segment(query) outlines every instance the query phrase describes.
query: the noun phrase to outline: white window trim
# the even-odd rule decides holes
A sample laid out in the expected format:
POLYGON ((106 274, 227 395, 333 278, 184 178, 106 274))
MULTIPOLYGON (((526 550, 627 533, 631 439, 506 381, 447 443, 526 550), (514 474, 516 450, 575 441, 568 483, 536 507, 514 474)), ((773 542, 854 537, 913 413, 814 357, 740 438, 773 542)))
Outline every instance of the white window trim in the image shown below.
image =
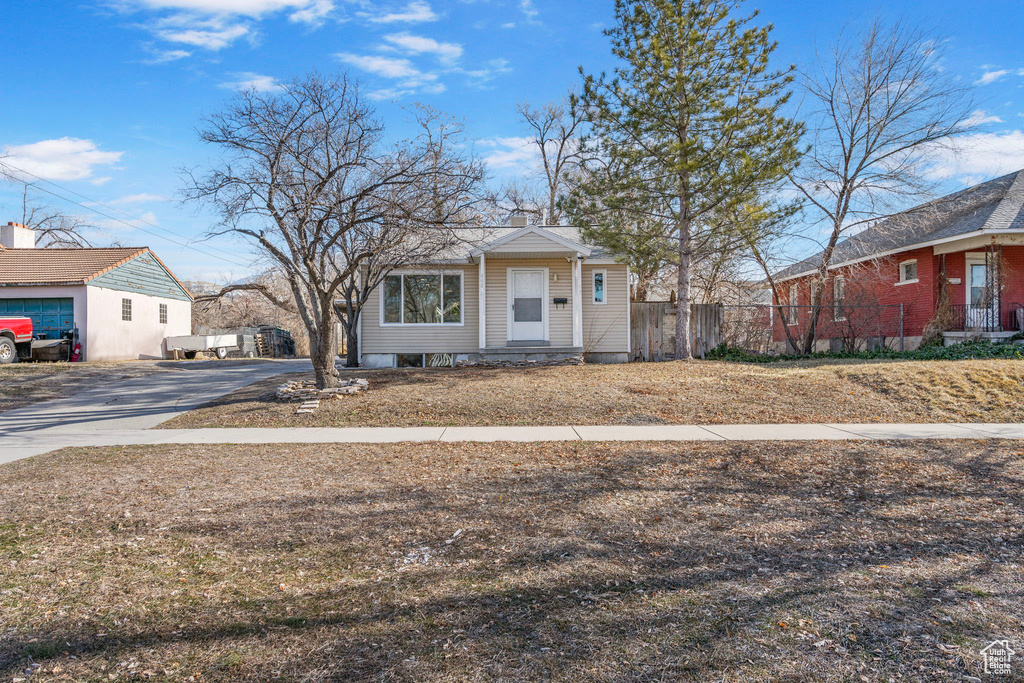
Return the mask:
POLYGON ((845 276, 837 276, 833 278, 833 320, 836 322, 840 322, 847 321, 847 316, 837 317, 837 311, 838 307, 836 303, 836 288, 838 283, 842 282, 844 295, 842 300, 845 307, 845 283, 845 276))
POLYGON ((546 267, 506 267, 506 341, 518 341, 512 339, 513 319, 512 271, 539 271, 543 273, 544 291, 544 302, 542 307, 543 325, 543 337, 540 341, 550 341, 550 316, 549 312, 550 304, 550 269, 546 267))
POLYGON ((607 304, 608 298, 608 273, 607 269, 596 269, 591 272, 592 292, 591 303, 595 305, 603 305, 607 304), (603 292, 603 298, 600 302, 596 300, 596 274, 602 274, 603 292))
MULTIPOLYGON (((461 327, 465 325, 465 274, 463 270, 446 270, 442 271, 432 270, 397 270, 388 274, 388 276, 405 275, 458 275, 460 280, 460 322, 422 323, 385 322, 385 301, 384 280, 380 281, 379 308, 379 323, 381 327, 398 327, 419 328, 442 327, 461 327)), ((402 287, 401 316, 404 320, 404 281, 402 287)), ((442 293, 443 291, 443 278, 442 280, 442 293)))
POLYGON ((904 279, 904 266, 912 263, 916 265, 918 263, 917 259, 908 259, 899 263, 898 280, 895 284, 897 286, 901 285, 917 283, 919 282, 919 278, 909 279, 904 279))
POLYGON ((788 298, 788 309, 787 314, 789 318, 787 324, 791 326, 799 324, 799 289, 798 285, 794 283, 789 289, 788 298), (794 299, 794 294, 796 294, 796 304, 793 303, 794 299))
POLYGON ((124 296, 121 300, 121 322, 133 322, 134 316, 134 311, 133 300, 124 296), (127 311, 128 317, 125 319, 125 305, 127 302, 127 311))

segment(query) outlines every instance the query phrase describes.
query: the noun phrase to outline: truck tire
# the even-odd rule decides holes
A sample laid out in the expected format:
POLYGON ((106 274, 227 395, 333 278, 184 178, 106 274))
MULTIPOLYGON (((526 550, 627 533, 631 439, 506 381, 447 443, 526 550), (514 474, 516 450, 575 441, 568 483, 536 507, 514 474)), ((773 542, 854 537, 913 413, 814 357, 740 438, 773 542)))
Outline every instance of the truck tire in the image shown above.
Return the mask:
POLYGON ((14 341, 7 337, 0 337, 0 364, 9 364, 17 361, 18 357, 16 347, 14 341))
POLYGON ((218 347, 215 352, 217 358, 222 360, 226 358, 228 353, 226 347, 218 347))
POLYGON ((197 351, 191 350, 189 351, 184 351, 184 355, 185 359, 192 360, 196 359, 197 351))

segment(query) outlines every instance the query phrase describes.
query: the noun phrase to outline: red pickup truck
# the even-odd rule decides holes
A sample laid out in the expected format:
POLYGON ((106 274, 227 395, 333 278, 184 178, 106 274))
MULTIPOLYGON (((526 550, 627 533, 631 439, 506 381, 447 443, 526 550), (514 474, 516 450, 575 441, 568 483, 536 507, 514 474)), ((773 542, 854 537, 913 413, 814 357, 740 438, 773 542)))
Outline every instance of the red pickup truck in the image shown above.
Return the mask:
POLYGON ((19 358, 26 359, 30 358, 32 354, 33 323, 31 319, 26 317, 0 317, 0 364, 12 363, 19 358))

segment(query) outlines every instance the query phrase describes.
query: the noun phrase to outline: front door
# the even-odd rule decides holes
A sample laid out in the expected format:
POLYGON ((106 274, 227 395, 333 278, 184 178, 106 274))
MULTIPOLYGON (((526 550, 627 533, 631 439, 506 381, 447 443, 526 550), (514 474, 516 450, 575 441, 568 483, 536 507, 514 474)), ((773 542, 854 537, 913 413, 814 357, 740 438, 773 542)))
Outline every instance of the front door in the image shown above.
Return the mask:
POLYGON ((509 312, 510 328, 509 341, 543 341, 547 339, 545 322, 547 314, 546 297, 546 271, 541 269, 509 269, 509 312))
POLYGON ((968 260, 966 264, 967 272, 966 305, 967 303, 966 329, 995 330, 998 325, 998 313, 996 297, 992 294, 985 262, 968 260))

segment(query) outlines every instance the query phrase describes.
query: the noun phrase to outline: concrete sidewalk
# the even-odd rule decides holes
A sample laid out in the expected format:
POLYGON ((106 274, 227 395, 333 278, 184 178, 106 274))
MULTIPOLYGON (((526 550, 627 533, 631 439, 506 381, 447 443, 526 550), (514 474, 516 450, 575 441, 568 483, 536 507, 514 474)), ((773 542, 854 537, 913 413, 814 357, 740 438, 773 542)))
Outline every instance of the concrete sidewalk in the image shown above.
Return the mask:
POLYGON ((974 423, 951 424, 783 424, 761 425, 538 426, 362 428, 218 428, 173 430, 131 429, 127 430, 67 429, 0 434, 0 464, 66 447, 171 444, 283 444, 447 442, 648 441, 688 442, 703 441, 778 441, 928 439, 1024 439, 1024 424, 974 423))

